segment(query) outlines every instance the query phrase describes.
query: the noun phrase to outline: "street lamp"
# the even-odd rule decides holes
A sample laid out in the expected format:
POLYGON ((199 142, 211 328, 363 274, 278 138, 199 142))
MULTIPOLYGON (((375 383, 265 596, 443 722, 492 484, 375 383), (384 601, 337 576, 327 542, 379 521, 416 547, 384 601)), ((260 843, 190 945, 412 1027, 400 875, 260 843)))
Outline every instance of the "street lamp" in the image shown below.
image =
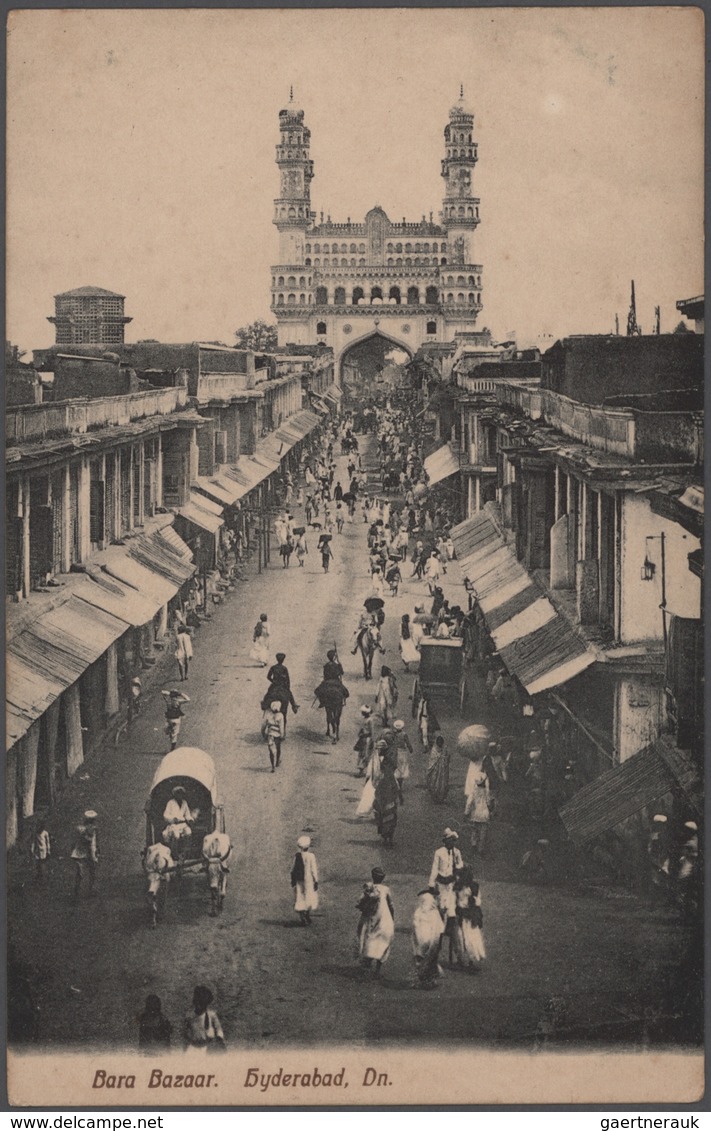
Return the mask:
POLYGON ((666 574, 665 551, 665 536, 663 532, 657 535, 645 536, 645 559, 641 571, 641 581, 653 581, 657 569, 655 564, 649 557, 648 542, 659 539, 661 551, 660 555, 661 575, 661 601, 659 607, 662 613, 663 638, 665 651, 667 646, 666 601, 666 574))

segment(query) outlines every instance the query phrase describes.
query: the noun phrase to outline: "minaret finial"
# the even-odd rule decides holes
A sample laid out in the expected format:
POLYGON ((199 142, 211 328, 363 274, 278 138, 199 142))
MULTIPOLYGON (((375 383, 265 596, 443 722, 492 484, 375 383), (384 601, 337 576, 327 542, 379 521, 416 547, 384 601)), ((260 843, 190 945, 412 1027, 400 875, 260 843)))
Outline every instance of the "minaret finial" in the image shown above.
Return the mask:
POLYGON ((462 99, 463 101, 464 96, 463 87, 463 83, 460 83, 460 99, 462 99))
POLYGON ((289 99, 290 103, 293 103, 293 85, 291 85, 290 88, 290 97, 289 99))

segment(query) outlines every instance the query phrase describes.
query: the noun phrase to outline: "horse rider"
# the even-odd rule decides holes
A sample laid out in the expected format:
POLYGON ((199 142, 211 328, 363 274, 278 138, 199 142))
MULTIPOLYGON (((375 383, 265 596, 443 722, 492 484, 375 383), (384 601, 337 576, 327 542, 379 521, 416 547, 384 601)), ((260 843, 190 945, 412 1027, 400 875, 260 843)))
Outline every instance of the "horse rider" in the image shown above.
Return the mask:
POLYGON ((231 838, 225 833, 215 831, 205 836, 202 847, 202 855, 205 862, 211 896, 211 916, 215 917, 221 912, 226 892, 228 868, 227 863, 232 851, 231 838))
MULTIPOLYGON (((286 658, 285 654, 281 652, 276 654, 276 663, 267 671, 267 676, 270 686, 264 698, 270 702, 275 697, 279 699, 284 720, 285 728, 288 708, 289 704, 292 708, 294 714, 298 713, 299 705, 295 702, 290 683, 290 673, 284 662, 286 658)), ((262 702, 262 710, 268 709, 269 703, 262 702)))
POLYGON ((323 667, 323 681, 341 680, 344 673, 343 665, 338 661, 336 649, 332 649, 327 652, 327 661, 323 667))
POLYGON ((364 636, 371 627, 375 625, 375 621, 372 614, 365 610, 360 615, 358 626, 354 634, 353 645, 350 652, 355 655, 358 649, 364 636))

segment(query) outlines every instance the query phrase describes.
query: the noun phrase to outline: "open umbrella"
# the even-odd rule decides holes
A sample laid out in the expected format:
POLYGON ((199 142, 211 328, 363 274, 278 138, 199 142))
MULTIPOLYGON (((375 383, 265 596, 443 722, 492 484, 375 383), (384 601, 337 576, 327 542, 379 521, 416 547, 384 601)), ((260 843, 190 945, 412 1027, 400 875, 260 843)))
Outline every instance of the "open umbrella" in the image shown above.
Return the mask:
POLYGON ((491 733, 488 727, 479 724, 466 727, 460 734, 457 741, 457 749, 461 756, 471 761, 480 762, 488 752, 489 745, 491 741, 491 733))
POLYGON ((306 530, 306 528, 302 526, 293 529, 293 533, 298 536, 305 534, 306 530))
POLYGON ((373 613, 383 608, 385 603, 383 599, 375 596, 370 596, 364 602, 364 606, 369 613, 373 613))
POLYGON ((342 501, 347 503, 351 503, 356 501, 356 495, 351 492, 346 492, 342 497, 342 501))

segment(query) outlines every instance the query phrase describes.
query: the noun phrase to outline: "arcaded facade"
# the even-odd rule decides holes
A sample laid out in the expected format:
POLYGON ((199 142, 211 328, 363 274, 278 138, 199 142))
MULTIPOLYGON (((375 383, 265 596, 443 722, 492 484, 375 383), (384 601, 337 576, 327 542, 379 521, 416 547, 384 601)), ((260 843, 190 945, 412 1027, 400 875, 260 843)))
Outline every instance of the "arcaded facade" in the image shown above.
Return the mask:
POLYGON ((482 304, 482 265, 475 263, 474 238, 479 221, 479 200, 472 192, 472 174, 477 161, 477 145, 473 137, 474 117, 461 98, 451 110, 444 132, 445 150, 442 166, 445 192, 439 225, 433 222, 432 213, 416 222, 392 221, 378 204, 369 211, 362 223, 337 223, 311 210, 310 184, 315 172, 310 155, 310 132, 304 123, 304 111, 290 105, 280 112, 280 138, 276 155, 281 181, 273 219, 280 237, 280 263, 272 268, 272 308, 278 323, 280 344, 327 344, 334 349, 338 373, 350 347, 379 333, 412 355, 425 340, 452 340, 457 332, 473 330, 482 304))

